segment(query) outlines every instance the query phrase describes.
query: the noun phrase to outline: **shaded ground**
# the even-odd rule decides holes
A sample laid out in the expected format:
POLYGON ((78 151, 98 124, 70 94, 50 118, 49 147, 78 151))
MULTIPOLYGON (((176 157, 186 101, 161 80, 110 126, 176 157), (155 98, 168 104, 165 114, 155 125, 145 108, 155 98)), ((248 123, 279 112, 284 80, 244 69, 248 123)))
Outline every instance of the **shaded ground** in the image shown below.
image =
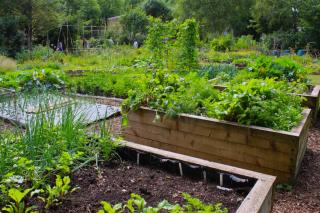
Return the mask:
POLYGON ((193 180, 175 175, 159 169, 151 168, 144 166, 139 166, 134 163, 126 162, 119 164, 113 164, 107 165, 98 171, 94 168, 85 168, 77 172, 72 175, 72 183, 81 188, 65 199, 62 205, 57 208, 52 210, 52 212, 59 212, 63 213, 72 212, 82 213, 87 212, 96 212, 100 207, 100 201, 104 200, 114 204, 127 201, 130 197, 130 193, 136 193, 144 197, 149 205, 155 205, 165 199, 173 203, 182 203, 183 199, 180 193, 185 192, 207 203, 214 203, 221 202, 228 208, 229 212, 235 212, 242 201, 243 197, 234 192, 228 192, 217 189, 215 184, 205 183, 201 180, 193 180))
POLYGON ((309 133, 308 147, 305 156, 303 160, 301 169, 298 176, 297 181, 291 192, 277 190, 274 202, 273 212, 279 213, 283 213, 320 212, 320 121, 318 120, 316 127, 312 128, 309 133))

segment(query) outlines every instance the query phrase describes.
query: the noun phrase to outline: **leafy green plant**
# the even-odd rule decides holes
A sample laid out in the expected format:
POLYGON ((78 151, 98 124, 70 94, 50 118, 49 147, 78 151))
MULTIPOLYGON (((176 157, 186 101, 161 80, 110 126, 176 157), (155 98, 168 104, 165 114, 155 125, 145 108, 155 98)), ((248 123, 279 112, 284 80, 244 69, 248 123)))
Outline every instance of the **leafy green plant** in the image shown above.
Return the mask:
MULTIPOLYGON (((194 73, 182 77, 176 74, 170 74, 163 71, 159 71, 154 75, 152 79, 148 84, 147 89, 143 91, 132 91, 127 99, 123 102, 122 109, 124 113, 130 110, 136 110, 142 105, 165 113, 165 116, 172 117, 176 117, 181 113, 187 113, 211 117, 241 123, 241 124, 262 126, 280 130, 289 130, 296 125, 301 120, 302 106, 302 97, 287 94, 293 89, 289 88, 287 82, 278 82, 273 79, 258 79, 248 80, 240 84, 229 85, 228 89, 218 94, 207 80, 199 77, 194 73)), ((156 120, 160 119, 156 117, 156 120)))
POLYGON ((163 65, 165 62, 168 68, 169 62, 169 54, 172 54, 174 50, 173 48, 174 46, 174 38, 176 37, 178 29, 177 24, 175 21, 167 22, 163 22, 159 19, 151 18, 148 19, 150 23, 148 29, 148 35, 146 41, 146 45, 149 50, 153 53, 153 60, 159 65, 163 65))
POLYGON ((209 64, 211 65, 204 66, 199 69, 199 75, 205 77, 207 77, 209 80, 214 79, 218 82, 228 82, 232 79, 237 75, 237 68, 232 64, 209 64))
POLYGON ((244 35, 236 39, 236 41, 233 48, 235 50, 248 49, 252 49, 256 48, 257 45, 256 42, 251 35, 244 36, 244 35))
POLYGON ((231 50, 233 46, 235 41, 234 42, 234 37, 230 34, 225 34, 227 35, 222 35, 217 37, 212 40, 210 44, 212 49, 216 51, 227 51, 231 50))
POLYGON ((22 192, 15 188, 11 188, 8 192, 8 196, 14 201, 9 203, 11 204, 6 205, 2 210, 9 213, 26 213, 33 212, 34 209, 36 209, 36 206, 27 207, 24 201, 24 200, 29 193, 30 193, 31 189, 26 189, 23 191, 22 192))
POLYGON ((128 98, 123 102, 122 109, 124 113, 130 110, 135 110, 141 105, 146 105, 154 109, 165 112, 167 117, 176 117, 180 113, 202 114, 204 112, 203 101, 207 99, 211 100, 216 98, 217 93, 207 81, 207 80, 198 76, 197 73, 189 73, 183 77, 177 74, 169 73, 165 70, 160 70, 153 74, 152 79, 148 82, 146 90, 139 90, 131 91, 128 98))
POLYGON ((77 189, 78 188, 71 188, 70 183, 70 178, 67 176, 66 176, 62 178, 61 177, 60 175, 57 175, 55 183, 55 186, 52 187, 49 185, 46 186, 45 194, 46 193, 49 195, 46 197, 40 197, 40 198, 45 204, 45 208, 47 209, 51 207, 52 205, 59 204, 59 200, 60 201, 69 193, 71 193, 77 189))
POLYGON ((34 47, 32 51, 26 50, 21 52, 17 54, 16 58, 17 58, 19 62, 27 61, 28 60, 32 60, 36 59, 45 60, 50 59, 48 58, 55 56, 53 55, 58 54, 60 53, 55 53, 53 49, 52 48, 40 45, 39 45, 35 47, 34 47))
POLYGON ((219 203, 214 205, 205 204, 198 199, 190 196, 189 194, 183 193, 183 197, 185 200, 185 204, 182 206, 178 204, 171 204, 166 200, 164 200, 155 207, 147 206, 147 202, 140 196, 136 194, 132 194, 129 200, 124 205, 120 203, 113 206, 109 203, 105 201, 102 201, 101 204, 103 208, 98 211, 98 213, 118 213, 129 212, 133 213, 137 212, 142 213, 156 213, 164 211, 165 212, 175 213, 179 213, 183 212, 188 213, 198 212, 205 213, 227 213, 227 208, 222 208, 222 204, 219 203))
POLYGON ((177 36, 177 41, 176 41, 179 52, 178 53, 178 57, 177 62, 182 68, 183 69, 187 69, 185 70, 190 71, 198 66, 198 53, 197 46, 199 42, 199 28, 198 24, 195 19, 187 19, 179 26, 179 30, 177 36))
POLYGON ((279 80, 283 80, 291 82, 292 81, 304 82, 307 80, 306 77, 308 73, 308 70, 299 65, 299 64, 288 58, 282 57, 278 58, 265 56, 260 56, 257 60, 253 61, 249 68, 249 71, 253 72, 257 72, 259 78, 276 78, 279 80))
MULTIPOLYGON (((16 93, 19 103, 9 108, 26 108, 30 102, 34 103, 42 113, 38 113, 26 120, 26 128, 23 130, 17 127, 16 131, 0 132, 0 206, 4 206, 9 203, 8 188, 19 186, 19 189, 25 189, 31 186, 36 189, 42 189, 45 185, 49 197, 44 197, 45 201, 51 205, 57 201, 58 196, 62 197, 68 192, 72 191, 69 185, 71 179, 57 177, 56 186, 49 188, 48 183, 51 179, 53 175, 66 175, 75 170, 95 160, 99 162, 103 160, 107 160, 116 148, 116 143, 112 142, 112 137, 105 127, 100 134, 95 132, 89 134, 86 131, 81 119, 81 112, 75 112, 76 103, 61 110, 62 116, 61 122, 55 122, 55 115, 54 110, 41 111, 48 108, 54 103, 52 97, 55 92, 39 91, 16 93), (39 103, 35 100, 41 101, 39 103)), ((5 110, 1 104, 0 110, 5 110)), ((7 99, 1 101, 7 101, 7 99)))
POLYGON ((255 79, 236 85, 231 85, 222 93, 220 93, 219 100, 215 102, 206 102, 205 106, 207 110, 207 116, 230 121, 234 121, 242 124, 262 126, 282 130, 289 130, 298 124, 302 117, 302 105, 301 107, 302 98, 294 95, 288 95, 287 90, 287 85, 283 82, 277 82, 273 79, 268 79, 262 80, 255 79))
POLYGON ((35 88, 43 88, 43 87, 47 89, 60 89, 64 87, 65 85, 63 74, 60 75, 51 71, 42 70, 40 71, 35 71, 31 73, 27 73, 21 74, 17 77, 19 81, 20 87, 24 90, 31 90, 35 88))

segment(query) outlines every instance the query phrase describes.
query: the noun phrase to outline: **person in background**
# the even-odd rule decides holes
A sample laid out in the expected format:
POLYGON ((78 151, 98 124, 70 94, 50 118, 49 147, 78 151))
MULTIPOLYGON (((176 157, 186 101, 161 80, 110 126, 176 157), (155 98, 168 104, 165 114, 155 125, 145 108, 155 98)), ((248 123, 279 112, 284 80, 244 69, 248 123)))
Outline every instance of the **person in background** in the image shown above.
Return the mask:
POLYGON ((57 47, 57 49, 55 50, 59 51, 63 51, 63 46, 62 42, 58 42, 57 47))
POLYGON ((133 47, 137 49, 138 47, 139 49, 139 45, 138 41, 134 41, 133 46, 133 47))

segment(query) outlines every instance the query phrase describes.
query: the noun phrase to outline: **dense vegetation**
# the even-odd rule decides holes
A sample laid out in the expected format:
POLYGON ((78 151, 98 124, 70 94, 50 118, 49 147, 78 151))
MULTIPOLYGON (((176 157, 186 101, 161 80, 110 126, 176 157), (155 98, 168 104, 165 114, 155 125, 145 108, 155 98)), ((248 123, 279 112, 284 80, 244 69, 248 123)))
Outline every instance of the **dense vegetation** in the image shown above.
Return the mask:
POLYGON ((55 49, 60 41, 63 43, 64 48, 79 48, 83 39, 90 40, 91 46, 105 46, 109 44, 108 39, 112 38, 115 42, 124 43, 131 43, 136 40, 143 44, 146 37, 148 22, 147 16, 151 16, 165 20, 175 19, 181 21, 191 18, 195 18, 201 27, 201 39, 209 40, 227 32, 238 37, 242 35, 251 35, 258 41, 262 41, 267 48, 292 48, 296 49, 303 48, 320 48, 319 37, 319 13, 320 1, 310 0, 301 1, 297 0, 278 1, 274 0, 229 0, 225 1, 211 0, 201 0, 197 1, 189 0, 176 1, 168 0, 95 0, 70 0, 66 1, 54 0, 0 0, 0 52, 12 56, 25 49, 31 50, 35 44, 46 44, 55 49), (107 19, 115 16, 120 16, 120 25, 111 25, 106 27, 101 36, 94 36, 90 26, 98 26, 100 30, 107 25, 107 19))
MULTIPOLYGON (((0 86, 14 90, 20 98, 38 97, 44 101, 44 107, 48 104, 48 91, 90 94, 125 98, 122 107, 123 118, 131 110, 137 110, 141 105, 157 110, 154 122, 160 121, 160 114, 174 119, 184 113, 235 122, 245 125, 254 125, 289 131, 301 121, 304 99, 296 94, 309 93, 315 83, 315 79, 310 77, 313 72, 320 72, 320 61, 315 57, 319 46, 320 2, 311 0, 302 1, 248 0, 205 1, 183 0, 179 1, 165 0, 49 0, 0 0, 0 86), (98 36, 92 29, 100 26, 98 36), (219 92, 217 85, 222 85, 226 88, 219 92), (301 54, 297 55, 298 49, 304 49, 301 54)), ((102 122, 98 132, 89 131, 75 115, 73 109, 69 107, 63 113, 61 123, 54 123, 54 115, 40 114, 28 122, 25 129, 14 127, 7 130, 0 129, 0 205, 5 212, 45 211, 62 202, 65 195, 77 189, 71 187, 69 174, 93 162, 98 166, 112 157, 117 146, 102 122)), ((124 204, 113 205, 103 201, 101 212, 137 211, 156 212, 162 210, 173 212, 186 211, 227 212, 218 204, 210 206, 184 193, 185 204, 181 206, 164 201, 155 207, 149 207, 141 196, 134 195, 124 204)), ((8 100, 1 96, 0 103, 8 100)))

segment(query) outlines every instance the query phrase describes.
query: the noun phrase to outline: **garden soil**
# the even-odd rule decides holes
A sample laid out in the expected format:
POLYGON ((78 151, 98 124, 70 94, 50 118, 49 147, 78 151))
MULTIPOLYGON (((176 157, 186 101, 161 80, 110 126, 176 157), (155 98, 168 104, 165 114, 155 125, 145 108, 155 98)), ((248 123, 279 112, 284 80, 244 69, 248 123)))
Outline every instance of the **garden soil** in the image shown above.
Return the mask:
POLYGON ((273 209, 273 212, 278 213, 313 213, 320 212, 320 121, 318 117, 317 125, 309 131, 308 145, 297 180, 291 191, 279 190, 276 191, 273 209))
POLYGON ((96 212, 101 207, 100 202, 104 200, 114 204, 121 202, 124 203, 129 199, 131 193, 135 193, 141 195, 146 201, 148 205, 156 206, 160 202, 165 199, 172 203, 176 203, 183 204, 182 192, 188 193, 194 197, 198 198, 207 203, 214 203, 221 202, 231 212, 235 212, 245 197, 233 191, 225 191, 218 189, 215 184, 205 183, 201 180, 196 180, 169 173, 161 169, 145 166, 139 166, 135 163, 123 161, 125 162, 106 165, 98 170, 93 167, 84 168, 76 172, 71 176, 73 184, 81 188, 67 196, 62 205, 52 210, 52 212, 65 213, 75 213, 96 212))

